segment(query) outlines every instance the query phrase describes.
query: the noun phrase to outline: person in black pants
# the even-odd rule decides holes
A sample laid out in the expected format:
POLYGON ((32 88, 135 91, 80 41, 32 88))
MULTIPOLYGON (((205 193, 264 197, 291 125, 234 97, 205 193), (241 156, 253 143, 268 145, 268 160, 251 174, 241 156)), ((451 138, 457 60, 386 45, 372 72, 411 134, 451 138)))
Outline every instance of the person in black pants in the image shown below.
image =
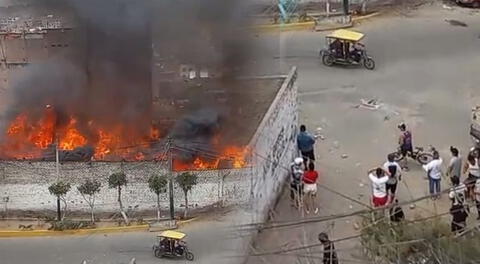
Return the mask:
POLYGON ((456 233, 460 233, 465 229, 466 225, 466 220, 468 216, 468 214, 463 204, 453 204, 451 208, 450 209, 450 214, 452 215, 451 230, 452 232, 456 233))
POLYGON ((319 241, 323 244, 323 255, 324 253, 323 260, 323 264, 338 264, 338 258, 335 250, 335 246, 333 242, 331 241, 326 233, 322 232, 318 236, 319 241))
POLYGON ((315 141, 315 137, 306 131, 306 127, 305 125, 301 125, 300 127, 300 131, 297 137, 297 144, 298 148, 300 151, 305 163, 305 168, 309 162, 314 162, 315 160, 314 147, 315 141))

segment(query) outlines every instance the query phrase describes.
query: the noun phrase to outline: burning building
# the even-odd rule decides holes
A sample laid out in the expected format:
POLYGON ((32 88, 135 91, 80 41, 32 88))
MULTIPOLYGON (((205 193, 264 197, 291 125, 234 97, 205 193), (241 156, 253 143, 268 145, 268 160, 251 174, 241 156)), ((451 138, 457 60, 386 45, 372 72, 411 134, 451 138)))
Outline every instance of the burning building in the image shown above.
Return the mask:
MULTIPOLYGON (((75 27, 59 38, 70 38, 69 44, 51 44, 56 46, 69 47, 56 54, 50 54, 49 58, 24 67, 18 77, 10 81, 11 101, 2 120, 3 134, 0 138, 0 158, 7 160, 32 160, 51 161, 55 159, 55 149, 60 149, 60 161, 142 161, 162 159, 167 139, 181 145, 183 149, 200 149, 220 157, 233 157, 233 164, 245 163, 238 157, 244 155, 246 142, 235 142, 238 134, 231 138, 223 137, 226 128, 235 129, 237 121, 241 121, 242 105, 248 104, 255 95, 235 76, 244 65, 249 43, 239 34, 231 36, 233 25, 238 26, 238 20, 234 15, 237 6, 213 1, 209 4, 173 4, 116 0, 97 2, 71 0, 62 4, 63 9, 68 9, 74 18, 75 27), (188 67, 186 77, 184 64, 193 65, 188 67), (185 18, 179 19, 178 14, 182 14, 185 18), (162 15, 151 15, 157 11, 162 15), (221 9, 223 16, 217 16, 221 9)), ((208 160, 191 154, 178 155, 184 160, 174 163, 185 169, 186 163, 198 164, 198 168, 214 168, 220 160, 208 160)), ((58 6, 59 2, 51 0, 44 3, 58 6)), ((49 35, 55 32, 42 29, 49 35)))
MULTIPOLYGON (((240 78, 250 59, 251 43, 240 31, 235 31, 239 25, 240 9, 230 1, 207 0, 201 4, 171 1, 154 4, 148 1, 135 1, 135 6, 130 6, 132 1, 123 0, 83 1, 69 0, 64 2, 76 19, 72 29, 44 29, 22 35, 35 34, 36 47, 49 47, 47 54, 33 63, 27 58, 17 74, 8 79, 8 100, 4 111, 0 113, 0 192, 6 208, 21 210, 43 210, 54 209, 52 197, 48 192, 48 186, 60 178, 76 186, 88 178, 102 181, 102 189, 97 198, 99 211, 116 211, 116 194, 106 183, 109 175, 120 170, 125 172, 129 182, 125 190, 125 204, 144 210, 152 209, 155 205, 154 195, 149 190, 147 180, 153 174, 174 174, 178 171, 195 170, 199 177, 199 182, 190 195, 191 203, 201 207, 217 203, 250 205, 253 222, 262 220, 282 186, 287 174, 283 166, 289 163, 294 154, 297 123, 297 105, 296 70, 292 69, 289 75, 258 78, 240 78), (56 172, 56 149, 60 155, 59 176, 56 172)), ((72 189, 67 198, 73 210, 87 210, 81 196, 72 189)), ((175 187, 176 204, 180 205, 183 199, 179 189, 175 187)), ((166 206, 166 196, 162 196, 162 206, 166 206)), ((58 3, 54 0, 44 0, 45 3, 58 3)), ((31 39, 25 38, 23 43, 30 43, 31 39)))

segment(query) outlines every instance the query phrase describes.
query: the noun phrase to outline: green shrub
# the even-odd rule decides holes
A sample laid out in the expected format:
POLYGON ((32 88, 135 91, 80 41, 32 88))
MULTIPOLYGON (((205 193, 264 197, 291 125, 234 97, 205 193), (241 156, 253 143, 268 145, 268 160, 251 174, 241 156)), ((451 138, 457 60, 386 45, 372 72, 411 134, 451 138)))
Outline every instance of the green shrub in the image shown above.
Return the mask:
POLYGON ((95 228, 95 225, 91 223, 93 222, 87 221, 80 221, 65 220, 61 221, 54 221, 50 222, 51 227, 47 230, 60 231, 69 230, 86 229, 90 229, 95 228))

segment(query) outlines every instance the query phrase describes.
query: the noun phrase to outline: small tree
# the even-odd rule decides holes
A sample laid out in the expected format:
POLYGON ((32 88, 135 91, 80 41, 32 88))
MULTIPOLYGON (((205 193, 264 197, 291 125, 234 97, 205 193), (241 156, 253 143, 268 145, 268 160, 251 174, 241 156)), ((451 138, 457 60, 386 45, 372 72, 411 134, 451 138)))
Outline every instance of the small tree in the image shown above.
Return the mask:
POLYGON ((157 220, 160 220, 160 194, 166 192, 167 179, 163 174, 162 176, 158 175, 153 175, 149 178, 148 182, 150 190, 156 194, 157 196, 157 220))
POLYGON ((63 202, 64 206, 63 211, 61 218, 62 221, 65 218, 67 210, 67 206, 66 195, 70 190, 71 189, 71 185, 62 181, 57 181, 59 182, 54 183, 48 187, 49 192, 63 202))
POLYGON ((124 210, 121 198, 121 195, 122 187, 127 185, 127 179, 125 173, 121 172, 117 172, 119 173, 114 173, 110 175, 108 179, 108 183, 110 188, 116 188, 118 192, 118 195, 117 200, 119 204, 120 210, 120 212, 125 221, 126 225, 129 225, 129 221, 127 216, 124 210))
POLYGON ((90 206, 91 214, 91 219, 92 223, 95 223, 94 210, 95 198, 95 194, 99 193, 101 188, 101 183, 95 180, 91 181, 92 180, 87 179, 84 183, 77 187, 78 191, 79 191, 83 198, 88 204, 90 206))
POLYGON ((185 204, 184 218, 187 218, 188 212, 188 193, 192 188, 194 186, 197 184, 197 175, 189 172, 185 172, 177 176, 176 181, 177 183, 183 191, 184 192, 185 204))

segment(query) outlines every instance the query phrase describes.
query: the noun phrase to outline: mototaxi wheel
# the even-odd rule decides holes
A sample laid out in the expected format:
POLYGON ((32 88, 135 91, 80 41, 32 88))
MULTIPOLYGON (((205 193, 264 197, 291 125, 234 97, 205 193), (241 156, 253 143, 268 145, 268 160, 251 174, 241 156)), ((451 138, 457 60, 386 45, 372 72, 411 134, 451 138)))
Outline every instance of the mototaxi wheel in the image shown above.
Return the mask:
POLYGON ((187 252, 186 250, 185 255, 186 260, 191 261, 195 260, 194 259, 194 254, 188 251, 187 252))
POLYGON ((162 252, 159 248, 155 248, 157 249, 154 249, 154 256, 158 258, 162 258, 163 256, 162 252))
POLYGON ((395 151, 397 152, 394 152, 388 155, 392 155, 394 157, 394 161, 397 162, 398 162, 404 159, 405 158, 400 151, 395 151))
POLYGON ((429 163, 429 162, 433 160, 433 155, 428 153, 422 153, 418 155, 416 159, 420 164, 425 165, 429 163))
POLYGON ((332 66, 334 63, 335 59, 332 55, 328 54, 324 54, 322 57, 322 61, 324 65, 328 66, 332 66))
POLYGON ((369 70, 374 70, 375 68, 375 63, 373 59, 369 57, 368 57, 364 59, 363 62, 364 67, 369 70))

